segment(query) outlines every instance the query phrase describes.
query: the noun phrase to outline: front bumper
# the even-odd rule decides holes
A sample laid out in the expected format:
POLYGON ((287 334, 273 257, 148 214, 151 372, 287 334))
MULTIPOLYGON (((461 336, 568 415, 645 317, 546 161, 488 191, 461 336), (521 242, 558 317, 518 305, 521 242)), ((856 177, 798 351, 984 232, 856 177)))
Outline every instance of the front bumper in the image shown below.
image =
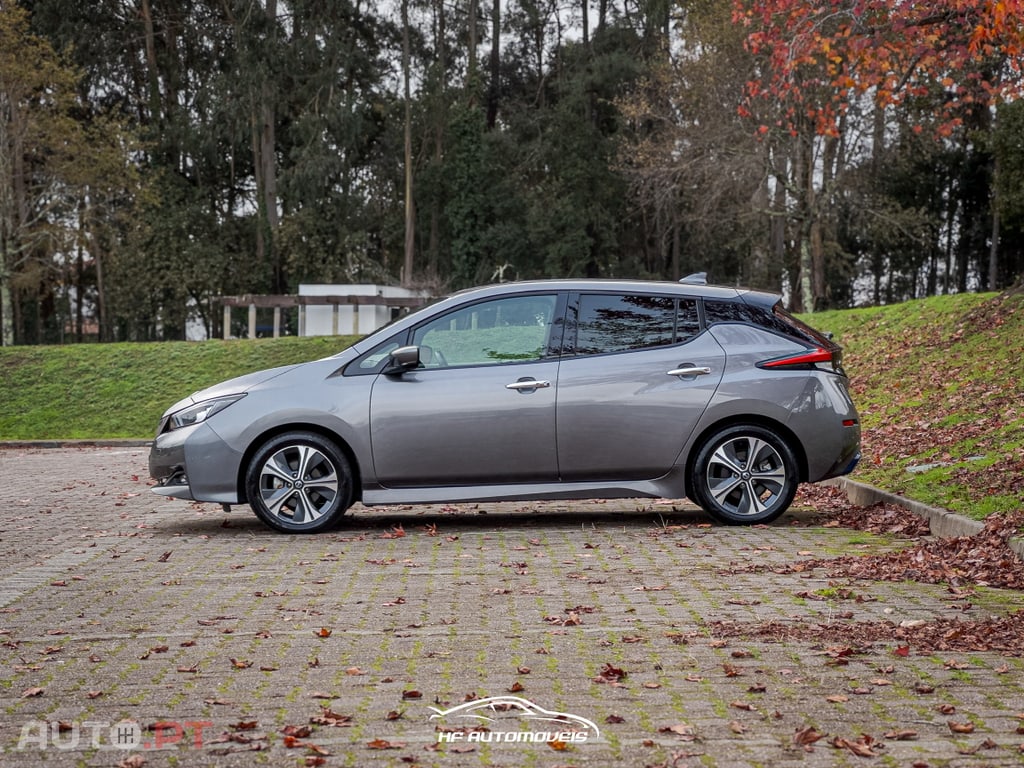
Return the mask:
POLYGON ((149 454, 149 474, 158 484, 150 490, 161 496, 195 501, 233 504, 240 503, 238 484, 241 455, 230 446, 214 431, 204 423, 194 426, 159 434, 154 441, 149 454))

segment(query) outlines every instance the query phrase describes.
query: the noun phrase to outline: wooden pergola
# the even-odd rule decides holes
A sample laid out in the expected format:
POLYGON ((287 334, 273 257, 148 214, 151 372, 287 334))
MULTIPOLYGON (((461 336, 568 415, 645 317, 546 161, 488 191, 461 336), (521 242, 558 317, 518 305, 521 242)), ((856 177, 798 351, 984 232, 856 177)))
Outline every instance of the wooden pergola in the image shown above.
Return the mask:
POLYGON ((223 338, 228 339, 230 335, 232 309, 238 307, 248 307, 248 338, 256 338, 256 314, 258 308, 273 308, 273 338, 280 337, 281 309, 298 307, 299 336, 303 335, 305 327, 305 307, 310 306, 333 306, 333 334, 338 335, 339 307, 348 306, 353 309, 353 332, 359 334, 359 306, 385 306, 389 308, 411 309, 421 307, 435 299, 428 297, 388 297, 377 295, 329 295, 323 296, 301 295, 242 295, 219 297, 223 308, 223 338))

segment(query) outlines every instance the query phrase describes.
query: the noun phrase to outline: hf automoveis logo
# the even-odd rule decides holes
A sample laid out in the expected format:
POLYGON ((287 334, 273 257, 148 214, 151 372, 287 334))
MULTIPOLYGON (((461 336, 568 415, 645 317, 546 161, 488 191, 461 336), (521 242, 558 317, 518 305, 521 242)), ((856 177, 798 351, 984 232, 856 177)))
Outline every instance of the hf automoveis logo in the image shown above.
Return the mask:
POLYGON ((499 743, 542 743, 557 742, 578 744, 601 737, 598 726, 589 719, 577 715, 548 710, 526 699, 515 696, 496 696, 471 701, 449 709, 429 708, 435 712, 429 719, 444 721, 438 732, 438 742, 499 743))

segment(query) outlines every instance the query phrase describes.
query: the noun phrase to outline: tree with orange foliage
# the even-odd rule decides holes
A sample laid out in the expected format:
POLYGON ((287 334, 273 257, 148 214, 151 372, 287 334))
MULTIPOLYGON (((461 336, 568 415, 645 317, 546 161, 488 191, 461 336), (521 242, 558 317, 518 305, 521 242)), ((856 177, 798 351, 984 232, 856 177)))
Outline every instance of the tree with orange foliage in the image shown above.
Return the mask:
POLYGON ((752 52, 763 56, 768 66, 763 78, 748 83, 747 102, 761 98, 782 99, 813 118, 819 134, 835 133, 838 116, 848 108, 851 101, 869 93, 880 107, 898 104, 910 98, 934 98, 943 132, 947 134, 973 112, 1024 94, 1024 0, 930 0, 926 3, 893 0, 735 0, 733 20, 748 29, 747 45, 752 52), (815 94, 829 94, 815 104, 808 98, 809 85, 815 94))
POLYGON ((836 164, 829 157, 848 145, 844 130, 850 110, 874 109, 882 116, 887 108, 911 102, 930 105, 938 138, 948 137, 966 124, 989 124, 991 109, 1003 100, 1013 100, 1024 94, 1024 0, 930 0, 926 3, 903 0, 733 0, 733 21, 747 29, 746 47, 759 60, 759 77, 748 82, 739 113, 754 122, 758 135, 773 145, 790 144, 774 173, 793 201, 790 215, 798 231, 800 278, 793 288, 797 306, 809 311, 826 304, 822 228, 836 164))

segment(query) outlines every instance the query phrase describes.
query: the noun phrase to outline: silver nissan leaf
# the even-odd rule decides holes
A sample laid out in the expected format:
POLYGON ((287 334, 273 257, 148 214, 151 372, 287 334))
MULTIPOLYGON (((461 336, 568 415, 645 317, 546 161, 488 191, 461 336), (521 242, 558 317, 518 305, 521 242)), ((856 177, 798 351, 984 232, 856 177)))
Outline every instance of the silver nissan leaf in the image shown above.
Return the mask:
POLYGON ((690 498, 722 524, 771 522, 788 508, 798 485, 850 473, 859 459, 860 425, 836 343, 788 314, 775 294, 683 282, 556 280, 501 284, 464 291, 405 316, 331 357, 254 373, 207 388, 170 407, 161 418, 148 463, 157 495, 226 505, 247 503, 264 523, 281 532, 310 533, 331 529, 356 501, 369 505, 482 501, 637 497, 690 498))

